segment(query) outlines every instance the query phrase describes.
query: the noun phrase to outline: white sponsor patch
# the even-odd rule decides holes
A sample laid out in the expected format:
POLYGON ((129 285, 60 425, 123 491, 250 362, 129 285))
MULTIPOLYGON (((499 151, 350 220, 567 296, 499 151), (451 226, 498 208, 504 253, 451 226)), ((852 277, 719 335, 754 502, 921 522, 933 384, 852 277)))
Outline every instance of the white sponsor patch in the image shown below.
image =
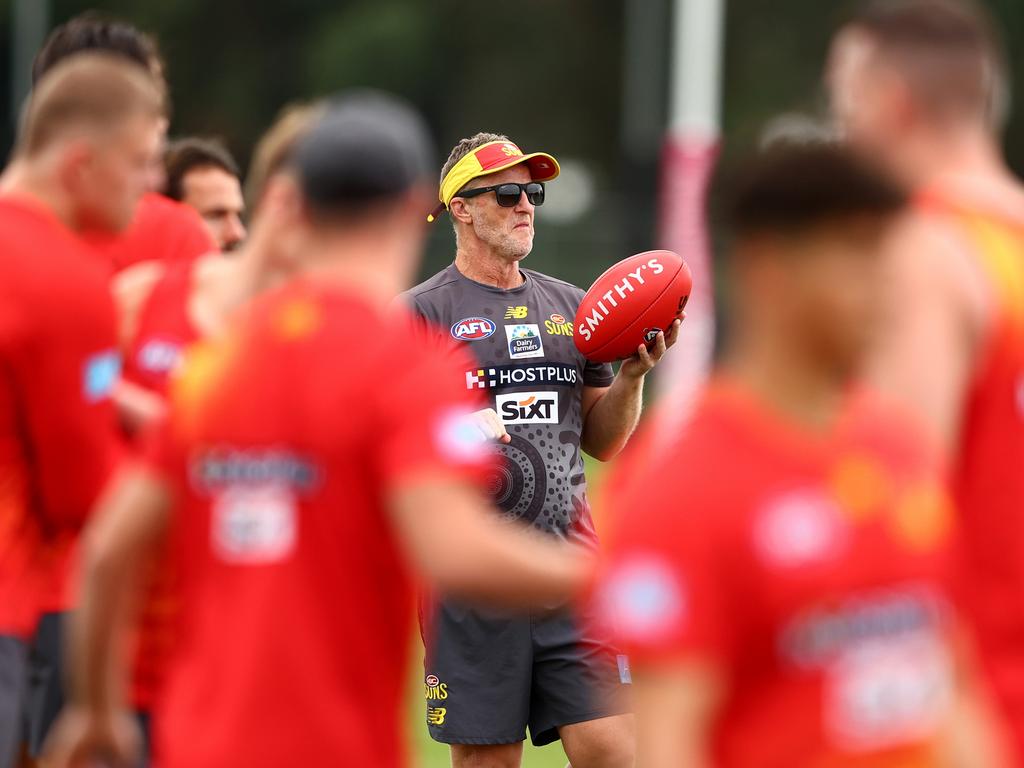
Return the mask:
POLYGON ((822 492, 814 489, 806 489, 788 493, 777 498, 765 506, 760 513, 754 532, 756 548, 765 561, 777 567, 799 567, 822 561, 837 554, 845 540, 846 530, 842 520, 842 514, 834 500, 822 492))
MULTIPOLYGON (((615 631, 625 638, 644 642, 657 640, 678 628, 686 616, 686 597, 683 586, 671 567, 658 556, 652 554, 636 556, 620 564, 611 571, 597 597, 602 610, 612 621, 615 631)), ((620 678, 624 674, 620 664, 620 678)))
POLYGON ((552 424, 559 423, 558 392, 522 392, 496 396, 496 410, 503 424, 547 423, 552 424))
POLYGON ((224 561, 239 564, 267 564, 282 560, 293 552, 297 538, 297 504, 293 493, 282 483, 253 485, 233 485, 218 493, 213 501, 211 513, 211 535, 214 552, 224 561))
POLYGON ((505 330, 509 347, 509 354, 512 359, 518 359, 540 357, 544 356, 543 345, 538 324, 518 324, 516 325, 506 325, 505 330))

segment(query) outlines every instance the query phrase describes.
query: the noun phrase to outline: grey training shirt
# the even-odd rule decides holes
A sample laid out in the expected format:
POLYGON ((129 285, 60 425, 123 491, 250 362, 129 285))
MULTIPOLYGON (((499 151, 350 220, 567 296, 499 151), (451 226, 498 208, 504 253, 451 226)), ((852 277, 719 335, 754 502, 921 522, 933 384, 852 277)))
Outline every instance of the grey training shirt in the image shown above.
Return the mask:
POLYGON ((438 331, 465 345, 478 362, 478 367, 465 371, 466 388, 484 390, 513 440, 507 445, 500 445, 501 465, 489 482, 494 502, 509 516, 567 539, 591 545, 597 540, 586 495, 584 465, 580 450, 582 423, 582 392, 584 386, 606 387, 614 380, 611 365, 588 362, 573 345, 573 319, 584 292, 576 286, 530 270, 522 270, 526 282, 514 289, 502 289, 478 283, 463 276, 454 264, 402 295, 409 307, 438 331))

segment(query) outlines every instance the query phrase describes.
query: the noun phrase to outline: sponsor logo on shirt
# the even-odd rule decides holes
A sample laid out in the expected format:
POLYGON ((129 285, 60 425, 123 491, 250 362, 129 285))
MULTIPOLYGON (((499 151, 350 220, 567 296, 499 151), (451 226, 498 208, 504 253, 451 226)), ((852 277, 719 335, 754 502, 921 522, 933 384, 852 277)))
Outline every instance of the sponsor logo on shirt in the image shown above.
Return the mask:
POLYGON ((91 356, 86 360, 83 369, 83 396, 87 402, 97 402, 106 398, 113 389, 120 375, 121 365, 121 359, 117 352, 112 350, 107 350, 91 356))
POLYGON ((760 512, 754 530, 755 548, 766 562, 776 567, 791 568, 819 563, 837 555, 847 540, 847 531, 840 507, 832 497, 817 489, 809 488, 787 493, 770 501, 760 512))
POLYGON ((452 337, 457 340, 464 341, 476 341, 488 338, 496 331, 496 324, 487 318, 479 317, 469 317, 458 321, 451 326, 450 332, 452 337))
POLYGON ((447 709, 443 707, 429 707, 427 710, 427 721, 428 725, 440 726, 444 724, 446 717, 447 709))
POLYGON ((559 423, 558 404, 558 392, 524 392, 496 396, 496 409, 501 420, 505 424, 546 423, 554 424, 559 423))
POLYGON ((597 301, 590 315, 584 318, 578 329, 584 340, 589 341, 593 333, 609 314, 612 308, 618 307, 619 302, 626 301, 636 290, 636 285, 645 285, 645 271, 653 275, 659 275, 664 271, 664 267, 657 258, 652 258, 645 264, 641 264, 635 272, 628 273, 621 282, 615 285, 597 301))
MULTIPOLYGON (((655 640, 677 629, 686 613, 686 597, 683 585, 674 571, 660 556, 653 554, 639 554, 615 566, 598 594, 598 603, 603 613, 624 638, 643 641, 655 640)), ((620 679, 624 679, 628 673, 628 664, 623 671, 620 661, 620 679)))
POLYGON ((286 451, 278 450, 249 450, 225 448, 207 450, 192 460, 189 473, 195 488, 204 492, 216 491, 231 486, 247 484, 256 486, 271 484, 288 486, 307 492, 317 485, 320 475, 319 469, 314 462, 286 451))
POLYGON ((486 439, 472 420, 472 413, 468 409, 456 408, 442 414, 435 425, 434 440, 439 451, 444 458, 450 461, 462 464, 470 464, 482 461, 488 453, 489 445, 486 439))
POLYGON ((498 366, 473 370, 465 372, 467 389, 481 389, 510 387, 539 384, 574 387, 578 380, 578 372, 575 366, 562 363, 534 363, 529 364, 498 366))
POLYGON ((543 345, 537 324, 519 324, 517 325, 506 325, 505 330, 509 346, 509 354, 512 359, 543 357, 543 345))
POLYGON ((525 319, 528 314, 528 307, 524 306, 509 306, 506 311, 504 318, 506 320, 514 319, 519 320, 525 319))
POLYGON ((294 550, 297 538, 297 503, 292 489, 282 484, 269 483, 257 485, 242 484, 229 487, 216 495, 211 506, 211 535, 213 550, 223 560, 230 563, 253 565, 277 562, 289 556, 294 550))
POLYGON ((431 674, 426 676, 425 681, 425 698, 427 701, 436 700, 446 700, 448 697, 448 687, 446 683, 441 682, 437 676, 431 674))
POLYGON ((573 337, 573 323, 566 320, 565 316, 558 313, 554 313, 544 322, 545 330, 550 335, 573 337))
POLYGON ((783 628, 777 646, 784 659, 801 670, 820 670, 823 676, 822 706, 826 731, 833 742, 853 751, 876 750, 906 742, 935 731, 947 719, 955 688, 954 669, 944 627, 952 609, 928 584, 906 584, 883 590, 850 594, 841 602, 833 602, 798 615, 783 628))
POLYGON ((137 355, 137 361, 140 368, 146 371, 161 374, 173 371, 178 365, 182 357, 182 350, 180 345, 174 342, 161 339, 154 339, 145 343, 137 355))

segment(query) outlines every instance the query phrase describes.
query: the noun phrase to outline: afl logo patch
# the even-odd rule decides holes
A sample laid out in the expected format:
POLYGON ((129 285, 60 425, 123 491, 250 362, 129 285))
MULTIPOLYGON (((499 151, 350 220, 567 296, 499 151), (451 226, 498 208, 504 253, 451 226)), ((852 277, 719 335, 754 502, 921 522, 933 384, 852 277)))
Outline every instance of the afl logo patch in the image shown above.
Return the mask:
POLYGON ((451 335, 454 339, 462 341, 475 341, 485 339, 491 336, 496 331, 496 325, 491 320, 481 317, 470 317, 458 321, 451 326, 451 335))

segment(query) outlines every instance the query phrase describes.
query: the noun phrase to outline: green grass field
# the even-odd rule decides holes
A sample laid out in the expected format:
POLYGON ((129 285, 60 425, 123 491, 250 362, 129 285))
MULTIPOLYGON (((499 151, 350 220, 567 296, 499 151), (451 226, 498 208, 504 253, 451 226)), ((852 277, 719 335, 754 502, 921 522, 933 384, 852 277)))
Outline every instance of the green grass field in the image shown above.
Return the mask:
MULTIPOLYGON (((430 740, 425 722, 425 703, 423 697, 422 647, 417 636, 414 646, 407 699, 407 742, 412 748, 414 764, 418 768, 447 768, 450 764, 448 746, 430 740)), ((559 742, 537 749, 527 739, 522 764, 525 768, 565 768, 567 760, 559 742)), ((599 495, 603 465, 585 455, 588 484, 588 495, 592 503, 599 495)), ((597 524, 600 530, 600 519, 597 524)))

